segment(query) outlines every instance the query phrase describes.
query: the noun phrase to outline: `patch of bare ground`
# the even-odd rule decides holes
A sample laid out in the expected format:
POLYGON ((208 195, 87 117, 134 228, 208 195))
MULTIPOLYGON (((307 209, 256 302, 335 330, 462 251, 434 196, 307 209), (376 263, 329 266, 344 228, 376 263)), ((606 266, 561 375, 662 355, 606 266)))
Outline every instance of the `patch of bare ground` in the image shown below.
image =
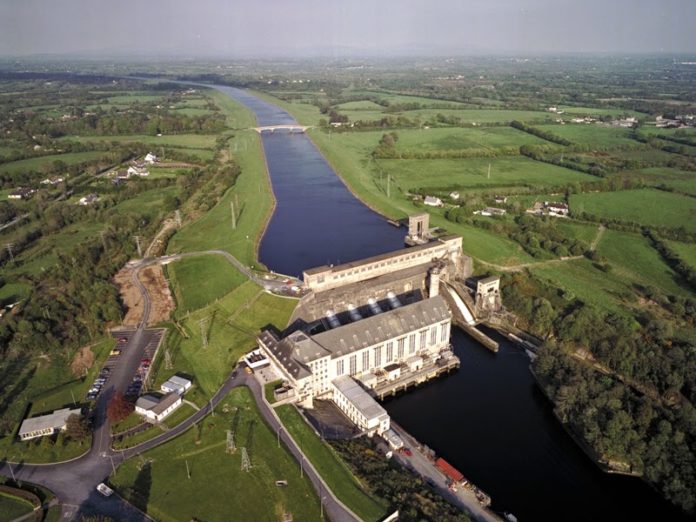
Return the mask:
POLYGON ((83 347, 77 351, 70 365, 71 371, 74 376, 82 376, 94 365, 94 355, 91 349, 91 345, 83 347))
POLYGON ((148 324, 156 324, 168 320, 175 308, 175 304, 168 284, 163 272, 162 266, 158 265, 153 265, 140 271, 140 279, 148 291, 151 301, 151 310, 148 324))
MULTIPOLYGON (((148 292, 151 302, 150 315, 148 319, 148 325, 156 324, 169 319, 175 307, 172 296, 161 266, 156 264, 141 270, 139 276, 140 280, 148 292)), ((133 282, 133 269, 127 266, 119 271, 114 278, 114 282, 118 285, 122 302, 127 309, 123 322, 123 326, 137 326, 143 315, 143 300, 140 292, 133 282)))

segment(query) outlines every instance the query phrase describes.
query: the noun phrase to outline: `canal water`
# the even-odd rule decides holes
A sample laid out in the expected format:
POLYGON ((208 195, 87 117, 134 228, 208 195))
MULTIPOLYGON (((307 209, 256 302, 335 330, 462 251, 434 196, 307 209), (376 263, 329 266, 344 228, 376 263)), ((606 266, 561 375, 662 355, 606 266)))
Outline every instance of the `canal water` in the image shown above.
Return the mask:
MULTIPOLYGON (((492 497, 494 510, 513 512, 522 521, 687 520, 684 516, 664 501, 647 485, 638 479, 606 474, 600 471, 573 441, 553 415, 550 404, 536 386, 528 369, 530 361, 524 352, 493 331, 485 331, 500 343, 500 351, 494 355, 457 329, 453 331, 452 345, 463 363, 457 372, 386 402, 384 406, 395 421, 450 462, 492 497)), ((306 135, 277 132, 262 135, 269 172, 278 205, 260 245, 259 261, 278 272, 299 276, 304 269, 324 264, 345 262, 401 248, 405 231, 392 226, 353 197, 306 135)), ((244 91, 228 87, 218 88, 255 112, 260 126, 295 123, 288 113, 244 91)))

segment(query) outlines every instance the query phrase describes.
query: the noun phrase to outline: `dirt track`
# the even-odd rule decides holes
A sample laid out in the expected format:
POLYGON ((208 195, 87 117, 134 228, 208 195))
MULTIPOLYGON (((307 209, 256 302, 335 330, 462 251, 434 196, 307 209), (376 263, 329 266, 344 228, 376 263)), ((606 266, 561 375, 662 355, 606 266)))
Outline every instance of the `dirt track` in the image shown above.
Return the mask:
MULTIPOLYGON (((152 325, 169 319, 175 307, 172 297, 161 266, 153 265, 140 270, 139 278, 149 293, 152 305, 148 325, 152 325)), ((133 269, 124 266, 113 279, 119 288, 121 299, 126 307, 127 311, 123 321, 123 325, 136 326, 142 317, 143 305, 142 297, 138 289, 133 283, 132 279, 133 269)))

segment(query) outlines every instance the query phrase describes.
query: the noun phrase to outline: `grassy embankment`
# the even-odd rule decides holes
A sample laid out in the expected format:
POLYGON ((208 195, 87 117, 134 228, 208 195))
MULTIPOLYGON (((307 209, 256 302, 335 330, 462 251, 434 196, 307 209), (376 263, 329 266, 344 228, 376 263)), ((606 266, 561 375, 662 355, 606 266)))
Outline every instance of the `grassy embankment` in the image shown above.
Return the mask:
POLYGON ((13 496, 0 492, 0 522, 9 522, 25 515, 33 511, 33 505, 29 502, 21 498, 13 496))
POLYGON ((209 416, 197 426, 170 442, 122 464, 110 481, 121 495, 154 518, 163 521, 175 521, 195 519, 208 521, 249 520, 268 521, 281 519, 284 513, 291 513, 294 520, 320 520, 319 501, 306 478, 300 478, 300 468, 284 447, 277 447, 276 436, 263 421, 248 390, 239 388, 232 391, 217 409, 214 417, 209 416), (234 429, 237 451, 231 455, 226 452, 226 430, 234 429), (241 447, 246 447, 252 467, 248 473, 241 470, 241 447), (287 480, 287 487, 276 487, 275 480, 287 480))
MULTIPOLYGON (((240 130, 235 132, 229 143, 229 154, 240 165, 241 173, 236 182, 225 194, 216 206, 196 220, 187 224, 172 237, 168 246, 168 253, 198 251, 213 249, 227 250, 245 264, 260 266, 256 258, 256 246, 265 228, 265 224, 272 211, 274 201, 268 177, 260 139, 256 131, 240 130), (236 228, 232 230, 231 217, 231 203, 235 203, 237 213, 236 228)), ((254 115, 249 110, 234 102, 227 96, 217 92, 211 95, 227 116, 227 125, 233 128, 245 129, 255 125, 254 115)))
POLYGON ((346 505, 365 521, 372 521, 379 520, 385 516, 387 507, 386 503, 370 495, 357 480, 348 467, 334 451, 318 437, 292 405, 285 405, 275 408, 285 427, 317 470, 328 484, 334 494, 346 505))

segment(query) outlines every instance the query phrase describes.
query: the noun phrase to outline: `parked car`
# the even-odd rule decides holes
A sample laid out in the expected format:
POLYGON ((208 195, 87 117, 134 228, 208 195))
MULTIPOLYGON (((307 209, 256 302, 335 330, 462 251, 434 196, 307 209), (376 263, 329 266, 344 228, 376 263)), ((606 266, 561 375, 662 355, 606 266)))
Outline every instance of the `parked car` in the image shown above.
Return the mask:
POLYGON ((111 349, 110 356, 119 356, 121 353, 121 349, 117 348, 111 349))
POLYGON ((96 488, 99 493, 106 497, 109 497, 115 492, 105 484, 103 483, 99 483, 96 488))
POLYGON ((117 341, 119 345, 120 344, 127 344, 128 342, 128 338, 126 337, 119 337, 117 341))

